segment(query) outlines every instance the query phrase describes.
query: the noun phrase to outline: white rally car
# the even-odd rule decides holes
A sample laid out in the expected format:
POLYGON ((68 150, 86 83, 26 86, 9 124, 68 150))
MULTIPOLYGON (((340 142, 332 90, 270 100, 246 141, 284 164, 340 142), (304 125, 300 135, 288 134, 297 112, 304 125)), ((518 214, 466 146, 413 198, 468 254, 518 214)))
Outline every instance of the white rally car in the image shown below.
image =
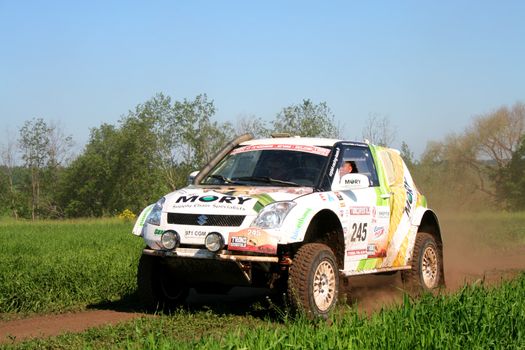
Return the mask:
POLYGON ((336 304, 340 278, 356 275, 400 271, 408 291, 431 291, 444 284, 441 232, 435 212, 427 208, 426 199, 419 192, 398 151, 365 143, 316 138, 287 137, 253 140, 250 135, 244 135, 230 143, 193 179, 191 185, 166 195, 141 213, 133 230, 134 234, 143 238, 147 247, 143 251, 138 270, 138 292, 145 304, 153 307, 172 306, 184 300, 190 288, 215 292, 227 290, 233 286, 249 286, 279 288, 287 292, 291 305, 313 317, 326 317, 336 304))

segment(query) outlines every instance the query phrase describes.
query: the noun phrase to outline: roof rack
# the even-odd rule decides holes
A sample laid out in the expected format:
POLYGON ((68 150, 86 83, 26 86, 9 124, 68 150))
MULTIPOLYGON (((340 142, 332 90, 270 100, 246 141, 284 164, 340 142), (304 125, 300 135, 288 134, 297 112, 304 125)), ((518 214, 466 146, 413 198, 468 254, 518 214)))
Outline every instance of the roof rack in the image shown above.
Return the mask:
POLYGON ((272 133, 271 136, 273 138, 292 137, 293 136, 289 133, 281 132, 274 132, 276 133, 272 133))

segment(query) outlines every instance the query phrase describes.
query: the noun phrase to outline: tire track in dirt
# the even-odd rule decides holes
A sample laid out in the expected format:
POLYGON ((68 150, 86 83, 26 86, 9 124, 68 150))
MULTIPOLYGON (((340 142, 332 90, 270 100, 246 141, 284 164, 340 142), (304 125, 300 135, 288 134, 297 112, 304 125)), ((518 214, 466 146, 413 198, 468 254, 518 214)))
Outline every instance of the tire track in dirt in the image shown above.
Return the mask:
POLYGON ((130 320, 145 315, 138 313, 123 312, 108 310, 92 310, 77 313, 51 314, 22 319, 6 321, 0 321, 0 344, 17 342, 33 338, 37 338, 55 336, 68 332, 81 332, 89 328, 105 325, 112 325, 130 320))

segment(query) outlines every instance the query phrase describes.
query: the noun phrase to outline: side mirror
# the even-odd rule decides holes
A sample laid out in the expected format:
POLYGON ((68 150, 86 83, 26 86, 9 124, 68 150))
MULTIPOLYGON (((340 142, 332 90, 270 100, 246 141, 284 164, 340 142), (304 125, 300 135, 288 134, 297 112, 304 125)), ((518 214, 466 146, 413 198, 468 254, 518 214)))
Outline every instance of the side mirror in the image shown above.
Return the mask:
POLYGON ((340 178, 340 182, 333 185, 331 190, 343 191, 348 190, 352 190, 368 188, 370 184, 369 178, 363 174, 353 173, 349 173, 340 178))
POLYGON ((191 172, 188 176, 187 181, 187 185, 189 185, 193 184, 194 181, 199 172, 200 171, 195 171, 191 172))

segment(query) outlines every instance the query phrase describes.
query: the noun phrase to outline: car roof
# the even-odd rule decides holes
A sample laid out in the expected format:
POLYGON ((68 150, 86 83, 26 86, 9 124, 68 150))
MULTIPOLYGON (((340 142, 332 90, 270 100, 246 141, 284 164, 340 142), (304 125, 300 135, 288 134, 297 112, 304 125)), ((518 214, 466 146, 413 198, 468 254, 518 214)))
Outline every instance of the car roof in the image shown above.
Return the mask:
POLYGON ((259 139, 254 139, 240 143, 241 146, 260 145, 271 145, 275 144, 296 145, 318 146, 331 147, 335 144, 340 142, 347 145, 368 146, 368 142, 351 141, 338 139, 326 138, 322 138, 304 137, 297 136, 293 137, 282 137, 259 139))
POLYGON ((318 138, 302 137, 285 137, 281 138, 254 139, 240 143, 244 146, 253 145, 260 145, 283 144, 297 145, 320 146, 327 146, 331 147, 336 143, 342 141, 338 139, 318 138))

